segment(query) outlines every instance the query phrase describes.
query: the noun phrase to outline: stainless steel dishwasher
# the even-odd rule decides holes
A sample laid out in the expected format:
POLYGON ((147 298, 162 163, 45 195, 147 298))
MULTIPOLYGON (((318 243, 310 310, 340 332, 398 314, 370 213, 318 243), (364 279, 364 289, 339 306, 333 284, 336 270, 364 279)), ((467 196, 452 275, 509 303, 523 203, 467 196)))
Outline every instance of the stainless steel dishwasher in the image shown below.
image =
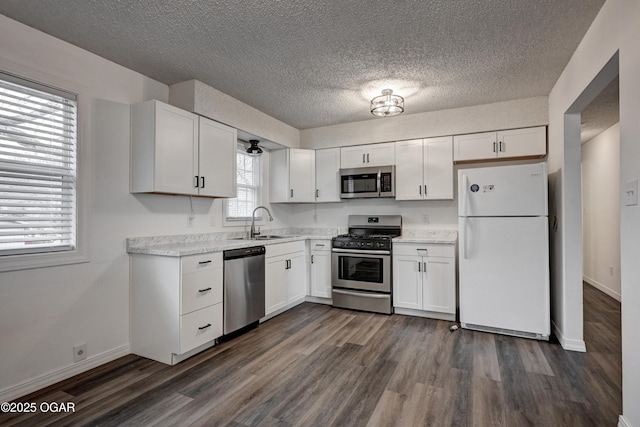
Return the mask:
POLYGON ((265 246, 252 247, 223 251, 224 267, 224 324, 223 331, 225 335, 239 330, 251 324, 257 323, 259 319, 265 316, 265 246))

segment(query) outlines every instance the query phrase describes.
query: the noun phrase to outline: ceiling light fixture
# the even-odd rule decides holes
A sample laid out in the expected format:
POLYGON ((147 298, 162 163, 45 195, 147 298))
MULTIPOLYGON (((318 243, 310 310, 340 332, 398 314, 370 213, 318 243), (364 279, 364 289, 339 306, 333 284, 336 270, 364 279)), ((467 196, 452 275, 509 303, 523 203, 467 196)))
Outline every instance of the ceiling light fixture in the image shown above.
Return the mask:
POLYGON ((247 148, 246 153, 251 156, 256 156, 254 157, 260 156, 263 152, 263 150, 258 146, 259 142, 259 140, 249 140, 250 146, 251 147, 247 148))
POLYGON ((404 98, 398 95, 392 95, 393 91, 389 89, 382 90, 382 95, 375 97, 371 100, 371 113, 376 116, 385 117, 400 115, 404 110, 404 98))

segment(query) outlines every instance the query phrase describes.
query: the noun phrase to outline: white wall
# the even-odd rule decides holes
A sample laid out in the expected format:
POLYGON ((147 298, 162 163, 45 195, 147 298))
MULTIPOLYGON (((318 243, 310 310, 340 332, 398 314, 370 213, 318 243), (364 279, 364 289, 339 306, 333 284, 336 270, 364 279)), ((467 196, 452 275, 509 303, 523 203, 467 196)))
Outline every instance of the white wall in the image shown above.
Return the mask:
MULTIPOLYGON (((565 343, 582 342, 582 257, 580 183, 580 144, 578 119, 564 115, 574 104, 583 102, 583 94, 593 88, 592 82, 617 53, 619 60, 620 92, 620 183, 640 177, 640 55, 637 42, 640 38, 640 3, 636 0, 607 0, 549 95, 549 170, 552 175, 551 202, 559 221, 558 230, 552 233, 552 285, 553 315, 556 329, 565 343)), ((638 280, 640 274, 640 207, 622 205, 620 218, 621 250, 621 267, 623 374, 623 414, 621 424, 640 426, 640 357, 640 338, 637 333, 637 326, 640 322, 640 286, 638 280)), ((589 97, 597 95, 589 92, 589 97)))
MULTIPOLYGON (((79 93, 79 125, 80 187, 80 203, 87 215, 86 238, 90 262, 75 265, 33 269, 0 273, 0 402, 21 395, 129 352, 129 260, 125 248, 125 237, 231 231, 235 228, 222 228, 222 200, 194 198, 195 226, 187 229, 189 198, 183 196, 133 195, 129 193, 129 123, 130 104, 154 98, 167 102, 169 90, 167 86, 0 15, 0 69, 41 82, 79 93), (88 361, 74 364, 72 346, 83 342, 87 344, 88 361), (213 215, 215 226, 210 226, 213 215)), ((282 226, 283 222, 276 217, 272 227, 282 226)))
POLYGON ((389 118, 382 118, 331 126, 302 130, 300 134, 300 147, 313 149, 362 144, 471 133, 544 125, 548 124, 548 97, 536 97, 525 99, 508 101, 476 106, 422 113, 410 114, 389 118))
POLYGON ((582 188, 583 220, 583 273, 585 281, 616 299, 621 301, 620 272, 620 126, 616 124, 582 145, 582 188))

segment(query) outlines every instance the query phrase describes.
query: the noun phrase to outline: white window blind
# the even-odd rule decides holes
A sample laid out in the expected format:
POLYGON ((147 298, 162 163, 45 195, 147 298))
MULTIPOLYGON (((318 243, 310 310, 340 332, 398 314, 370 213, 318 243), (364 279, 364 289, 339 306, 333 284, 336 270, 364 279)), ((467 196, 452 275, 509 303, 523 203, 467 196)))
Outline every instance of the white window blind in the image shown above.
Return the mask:
POLYGON ((227 219, 250 219, 254 210, 259 204, 260 176, 259 170, 260 166, 259 157, 249 156, 244 150, 244 146, 237 151, 237 197, 232 199, 227 199, 227 219))
POLYGON ((73 250, 76 245, 76 182, 77 140, 77 96, 72 94, 0 72, 0 256, 17 254, 73 250))

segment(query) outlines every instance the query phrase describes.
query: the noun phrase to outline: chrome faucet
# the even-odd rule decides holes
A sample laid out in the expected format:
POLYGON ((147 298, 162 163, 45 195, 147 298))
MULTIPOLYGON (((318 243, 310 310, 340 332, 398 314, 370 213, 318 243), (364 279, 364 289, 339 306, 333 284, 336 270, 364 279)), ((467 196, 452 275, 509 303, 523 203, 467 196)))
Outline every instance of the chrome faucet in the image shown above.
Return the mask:
POLYGON ((267 212, 269 221, 273 221, 273 218, 269 210, 264 206, 259 206, 254 209, 254 210, 252 214, 252 219, 250 231, 250 238, 252 239, 256 237, 254 236, 260 235, 260 230, 256 231, 255 222, 255 215, 256 211, 260 209, 264 209, 267 212))

